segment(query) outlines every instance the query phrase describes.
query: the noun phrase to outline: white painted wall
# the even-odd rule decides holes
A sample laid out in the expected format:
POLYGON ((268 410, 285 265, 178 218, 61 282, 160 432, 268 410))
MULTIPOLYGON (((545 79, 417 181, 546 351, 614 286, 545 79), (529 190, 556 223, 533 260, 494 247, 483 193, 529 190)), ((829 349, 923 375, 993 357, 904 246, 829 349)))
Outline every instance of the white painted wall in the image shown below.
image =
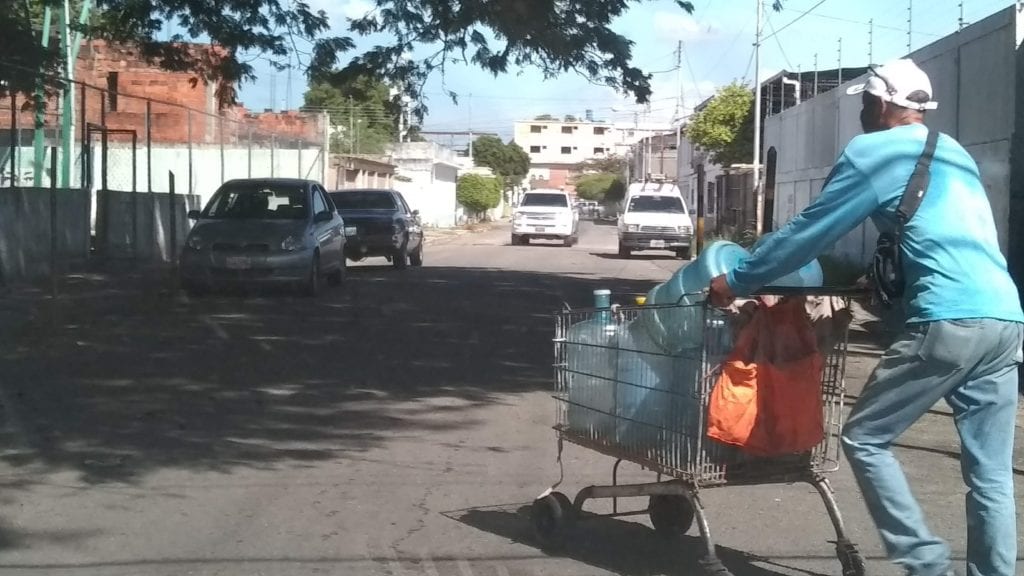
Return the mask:
MULTIPOLYGON (((909 56, 929 74, 939 108, 927 114, 926 124, 957 138, 978 164, 994 212, 1001 248, 1006 252, 1009 238, 1010 150, 1015 118, 1017 38, 1022 27, 1022 17, 1011 7, 913 53, 909 56)), ((778 154, 774 219, 780 224, 787 222, 820 194, 821 187, 835 160, 849 141, 862 132, 859 123, 860 98, 844 94, 847 86, 864 81, 863 77, 765 120, 763 150, 775 147, 778 154)), ((866 263, 874 249, 877 229, 869 222, 836 243, 833 252, 866 263)))

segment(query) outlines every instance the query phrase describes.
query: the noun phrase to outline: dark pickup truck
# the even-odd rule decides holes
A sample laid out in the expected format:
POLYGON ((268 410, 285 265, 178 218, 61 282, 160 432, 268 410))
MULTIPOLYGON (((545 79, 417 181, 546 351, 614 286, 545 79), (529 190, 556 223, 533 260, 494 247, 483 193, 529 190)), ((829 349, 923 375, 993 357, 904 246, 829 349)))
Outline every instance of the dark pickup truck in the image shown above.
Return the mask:
POLYGON ((344 222, 346 238, 345 253, 347 258, 353 261, 360 261, 368 257, 384 257, 396 268, 406 268, 409 264, 420 267, 423 263, 423 231, 418 211, 410 209, 401 193, 388 189, 348 189, 329 192, 344 222))

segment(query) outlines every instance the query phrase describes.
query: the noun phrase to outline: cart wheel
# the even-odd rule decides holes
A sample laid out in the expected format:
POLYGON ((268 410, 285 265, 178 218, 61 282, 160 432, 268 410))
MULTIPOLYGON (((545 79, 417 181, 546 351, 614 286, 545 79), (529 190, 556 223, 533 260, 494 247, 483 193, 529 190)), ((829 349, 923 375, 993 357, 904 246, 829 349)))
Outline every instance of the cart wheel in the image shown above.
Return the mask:
POLYGON ((842 540, 836 543, 836 551, 837 557, 841 563, 843 576, 866 576, 866 570, 865 561, 855 545, 847 540, 842 540))
POLYGON ((531 516, 535 535, 543 549, 557 549, 562 547, 575 519, 575 510, 573 504, 566 495, 558 492, 553 492, 548 495, 534 501, 532 505, 531 516))
POLYGON ((657 532, 667 538, 674 538, 685 535, 692 525, 695 513, 692 506, 686 497, 677 495, 652 495, 649 502, 649 513, 651 522, 657 532))

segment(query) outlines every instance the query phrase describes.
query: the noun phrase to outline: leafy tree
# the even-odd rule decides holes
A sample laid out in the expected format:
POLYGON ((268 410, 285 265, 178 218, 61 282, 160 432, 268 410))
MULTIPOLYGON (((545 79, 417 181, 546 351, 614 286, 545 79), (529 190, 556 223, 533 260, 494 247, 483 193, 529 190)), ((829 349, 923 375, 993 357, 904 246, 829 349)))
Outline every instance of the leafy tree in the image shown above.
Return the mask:
POLYGON ((609 173, 592 173, 585 174, 576 179, 575 186, 577 194, 584 200, 600 201, 604 200, 608 192, 616 180, 620 178, 619 174, 609 173))
POLYGON ((604 201, 606 202, 619 202, 625 199, 625 197, 627 190, 627 185, 623 177, 618 177, 610 185, 605 194, 604 201))
POLYGON ((331 153, 383 154, 389 144, 397 140, 399 107, 391 98, 389 88, 378 79, 363 75, 341 84, 318 82, 311 85, 304 97, 304 110, 327 111, 332 127, 331 153))
POLYGON ((457 183, 456 194, 457 201, 467 210, 474 215, 478 216, 489 210, 497 207, 501 199, 501 186, 497 178, 469 173, 460 177, 457 183))
POLYGON ((575 171, 582 173, 601 173, 624 174, 626 170, 627 162, 624 157, 616 155, 611 155, 603 158, 591 158, 575 166, 575 171))
POLYGON ((749 162, 753 156, 753 114, 754 96, 749 88, 736 82, 720 89, 718 93, 704 109, 694 115, 685 130, 686 135, 691 141, 709 154, 712 162, 726 167, 732 164, 749 162))
POLYGON ((485 135, 474 140, 473 149, 473 159, 475 164, 491 168, 500 179, 504 186, 509 188, 519 185, 529 171, 530 161, 529 155, 517 144, 511 141, 506 144, 499 138, 495 136, 485 135))
MULTIPOLYGON (((632 64, 633 41, 611 29, 614 22, 630 8, 644 0, 574 0, 563 2, 534 0, 373 0, 374 9, 365 16, 347 21, 347 36, 333 36, 326 12, 312 9, 308 1, 236 0, 211 4, 208 0, 96 0, 101 16, 85 30, 86 36, 130 44, 143 57, 169 70, 191 72, 203 81, 217 82, 221 103, 234 102, 238 82, 255 80, 255 54, 281 69, 297 63, 313 81, 374 74, 403 89, 416 105, 415 115, 420 118, 426 110, 420 97, 427 77, 454 62, 470 63, 495 74, 506 73, 511 66, 537 67, 549 78, 573 71, 598 84, 611 86, 643 103, 650 97, 650 76, 632 64), (390 39, 360 54, 349 54, 355 47, 354 36, 378 36, 390 39), (194 38, 206 38, 217 50, 194 50, 185 43, 194 38), (422 57, 406 59, 419 45, 435 48, 422 57), (174 34, 166 42, 165 21, 186 32, 174 34)), ((38 41, 25 0, 8 2, 0 13, 0 29, 5 30, 0 45, 0 81, 13 90, 32 90, 36 70, 58 71, 62 55, 55 48, 45 52, 38 41)), ((673 0, 683 10, 690 14, 694 7, 689 0, 673 0)), ((58 6, 62 0, 28 0, 58 6)))

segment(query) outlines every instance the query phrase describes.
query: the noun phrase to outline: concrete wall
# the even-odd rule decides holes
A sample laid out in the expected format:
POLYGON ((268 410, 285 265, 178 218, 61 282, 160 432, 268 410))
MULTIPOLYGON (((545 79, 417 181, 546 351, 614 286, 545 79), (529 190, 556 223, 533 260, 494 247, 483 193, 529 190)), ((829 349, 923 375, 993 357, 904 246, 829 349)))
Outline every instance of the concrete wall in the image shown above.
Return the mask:
POLYGON ((420 211, 422 221, 425 226, 446 228, 455 226, 459 217, 459 208, 456 198, 456 189, 459 170, 455 153, 450 149, 431 142, 409 142, 395 145, 391 152, 391 160, 397 167, 396 172, 399 178, 394 179, 393 186, 403 194, 412 209, 420 211))
MULTIPOLYGON (((16 188, 12 189, 0 189, 0 281, 11 282, 34 279, 50 274, 51 213, 50 202, 51 190, 43 188, 16 188)), ((90 238, 88 225, 89 217, 89 196, 87 192, 74 189, 57 189, 56 194, 57 215, 56 222, 58 257, 63 265, 84 260, 89 256, 90 238)))
MULTIPOLYGON (((927 114, 926 124, 957 138, 977 162, 995 215, 1001 248, 1006 252, 1009 237, 1010 155, 1015 119, 1017 45, 1021 19, 1012 7, 910 54, 911 58, 929 74, 939 108, 927 114)), ((860 97, 845 96, 846 87, 866 79, 862 77, 852 80, 843 86, 767 119, 764 128, 764 154, 774 147, 778 153, 774 218, 778 224, 784 224, 816 198, 835 160, 849 141, 862 132, 859 123, 860 97)), ((866 263, 874 249, 877 231, 870 222, 838 241, 833 252, 866 263)))
MULTIPOLYGON (((101 256, 112 258, 131 258, 136 256, 142 260, 171 261, 171 228, 170 193, 136 193, 112 191, 101 191, 96 194, 98 210, 96 221, 96 249, 101 256)), ((179 253, 192 224, 186 213, 192 209, 200 209, 200 199, 198 195, 184 196, 176 194, 174 203, 175 213, 176 246, 179 253)))

